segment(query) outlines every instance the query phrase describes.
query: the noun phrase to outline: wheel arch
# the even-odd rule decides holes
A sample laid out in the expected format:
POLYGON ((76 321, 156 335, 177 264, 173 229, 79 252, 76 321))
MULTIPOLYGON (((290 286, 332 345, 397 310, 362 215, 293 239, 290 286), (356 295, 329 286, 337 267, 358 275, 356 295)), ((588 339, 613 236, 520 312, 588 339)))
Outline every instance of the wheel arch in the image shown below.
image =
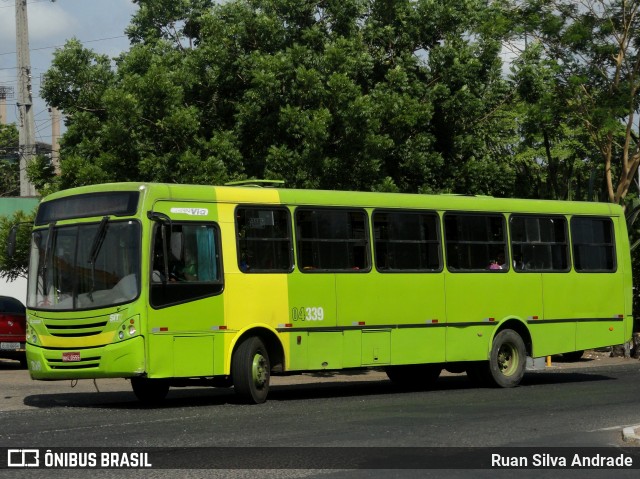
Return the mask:
POLYGON ((489 351, 491 350, 491 346, 496 335, 506 329, 511 329, 520 335, 525 345, 526 352, 528 356, 532 356, 533 352, 533 346, 532 337, 526 324, 519 318, 513 317, 504 320, 494 332, 492 339, 489 346, 489 351))
POLYGON ((232 357, 239 345, 247 338, 255 336, 260 338, 267 349, 271 370, 277 369, 283 371, 285 368, 285 355, 282 343, 276 331, 266 325, 255 325, 241 331, 234 339, 231 344, 227 358, 227 368, 230 373, 232 357))

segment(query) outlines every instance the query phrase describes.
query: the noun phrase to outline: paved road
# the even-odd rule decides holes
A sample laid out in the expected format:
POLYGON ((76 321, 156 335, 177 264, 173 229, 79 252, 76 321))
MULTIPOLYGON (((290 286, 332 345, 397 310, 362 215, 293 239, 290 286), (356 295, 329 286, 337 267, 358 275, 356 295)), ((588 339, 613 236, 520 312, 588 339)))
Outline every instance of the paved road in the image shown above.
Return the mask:
MULTIPOLYGON (((441 376, 435 391, 400 392, 379 372, 358 372, 352 375, 307 375, 276 379, 268 403, 256 406, 237 405, 232 390, 192 388, 172 390, 164 407, 149 409, 139 407, 126 380, 81 381, 72 388, 71 382, 37 382, 29 380, 27 372, 8 362, 0 362, 2 389, 0 396, 0 447, 120 446, 141 447, 261 446, 298 447, 483 447, 526 446, 541 448, 551 446, 622 446, 621 431, 624 426, 640 424, 640 360, 605 359, 601 356, 586 359, 577 364, 558 363, 542 372, 527 373, 520 388, 508 389, 472 389, 464 375, 441 376)), ((351 477, 367 477, 358 472, 350 471, 351 477)), ((294 477, 305 477, 307 473, 299 472, 294 477)), ((237 470, 233 477, 242 477, 237 470)))

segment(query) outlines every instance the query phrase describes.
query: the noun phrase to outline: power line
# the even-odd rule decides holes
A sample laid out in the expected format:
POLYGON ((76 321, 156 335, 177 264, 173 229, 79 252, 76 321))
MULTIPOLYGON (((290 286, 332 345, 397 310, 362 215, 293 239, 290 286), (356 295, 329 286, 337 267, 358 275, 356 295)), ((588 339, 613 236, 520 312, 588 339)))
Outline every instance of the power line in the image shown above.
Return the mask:
MULTIPOLYGON (((126 35, 121 35, 117 36, 109 37, 97 39, 84 41, 79 41, 83 44, 111 40, 121 38, 126 38, 126 35)), ((35 48, 31 48, 30 51, 36 51, 50 49, 61 48, 65 45, 56 45, 54 46, 50 46, 35 48)), ((8 52, 0 53, 0 56, 16 54, 16 50, 12 52, 8 52)))
MULTIPOLYGON (((51 0, 33 0, 26 3, 27 5, 32 4, 46 2, 51 2, 51 0)), ((7 8, 13 8, 16 6, 12 5, 7 5, 5 6, 0 6, 0 9, 7 8)))

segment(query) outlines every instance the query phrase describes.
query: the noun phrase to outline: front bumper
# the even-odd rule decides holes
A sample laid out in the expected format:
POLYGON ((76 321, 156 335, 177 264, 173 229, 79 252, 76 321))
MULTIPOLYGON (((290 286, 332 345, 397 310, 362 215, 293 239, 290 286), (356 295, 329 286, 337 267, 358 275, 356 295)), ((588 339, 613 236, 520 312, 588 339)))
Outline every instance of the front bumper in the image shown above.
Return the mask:
POLYGON ((28 367, 32 379, 45 380, 84 379, 124 377, 131 377, 145 373, 145 358, 144 339, 141 335, 129 340, 99 347, 85 348, 78 348, 66 350, 42 348, 28 343, 26 349, 28 367))

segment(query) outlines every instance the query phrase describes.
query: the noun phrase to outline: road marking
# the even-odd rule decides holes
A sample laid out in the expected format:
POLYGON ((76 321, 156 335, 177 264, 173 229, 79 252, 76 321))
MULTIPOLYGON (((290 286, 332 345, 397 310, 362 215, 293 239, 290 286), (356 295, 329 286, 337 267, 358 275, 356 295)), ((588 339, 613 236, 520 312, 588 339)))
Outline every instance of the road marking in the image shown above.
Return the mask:
POLYGON ((619 426, 615 426, 604 428, 597 429, 586 431, 589 432, 593 432, 606 431, 623 429, 627 427, 631 427, 631 425, 617 425, 619 426))

